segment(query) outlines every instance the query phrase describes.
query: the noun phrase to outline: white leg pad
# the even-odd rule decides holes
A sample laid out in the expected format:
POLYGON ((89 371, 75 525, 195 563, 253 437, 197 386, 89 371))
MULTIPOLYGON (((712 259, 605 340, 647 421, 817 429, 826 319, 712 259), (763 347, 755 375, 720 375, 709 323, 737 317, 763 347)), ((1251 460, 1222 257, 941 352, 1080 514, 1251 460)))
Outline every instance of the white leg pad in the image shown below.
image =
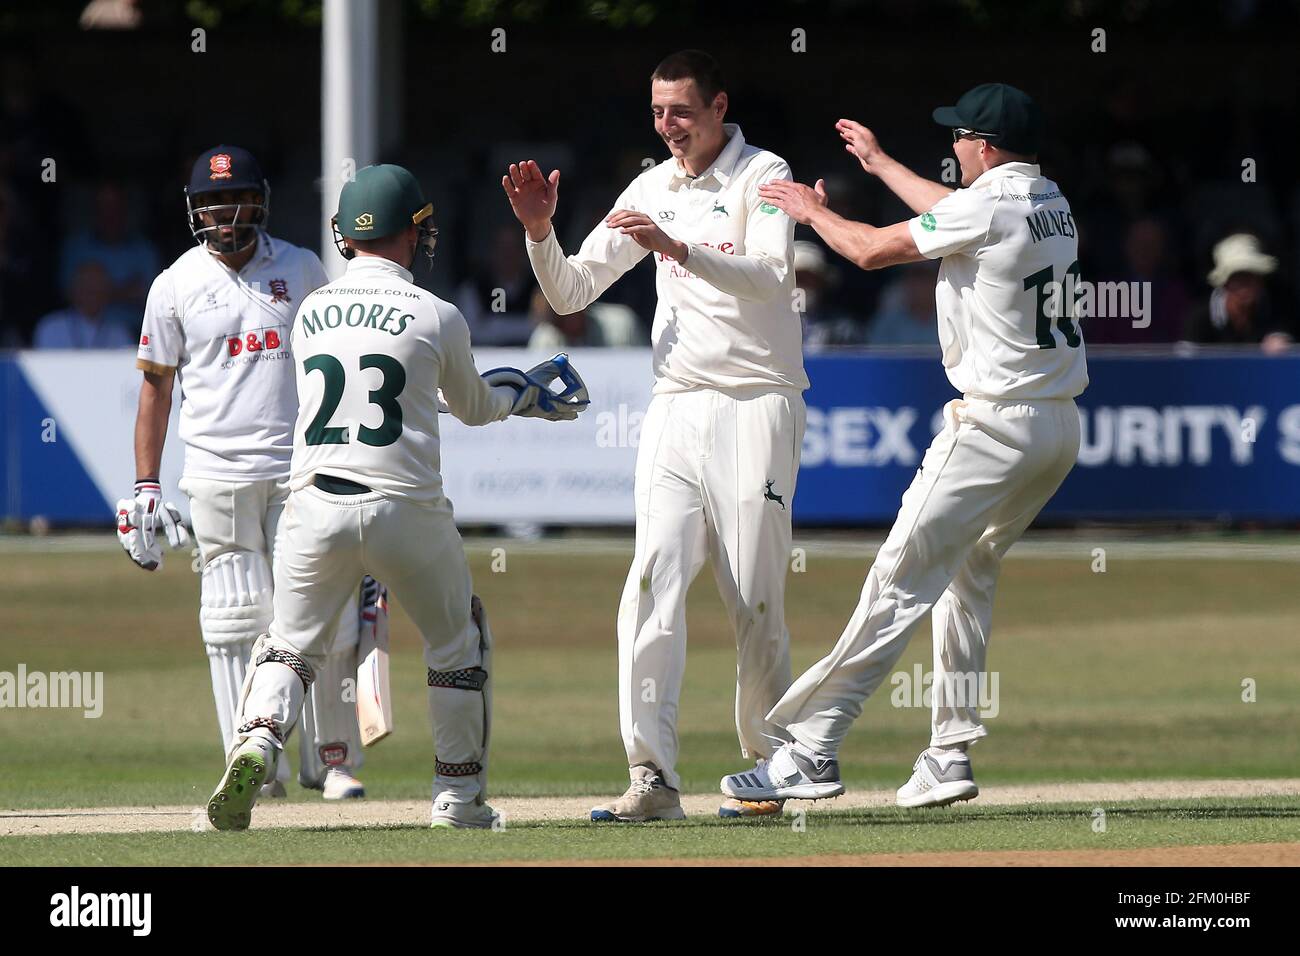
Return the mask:
POLYGON ((435 734, 436 766, 433 800, 483 804, 486 800, 488 760, 491 724, 492 692, 490 676, 492 637, 481 601, 475 594, 471 604, 473 619, 478 626, 480 637, 475 660, 457 669, 439 672, 429 671, 429 706, 435 734))
POLYGON ((354 596, 343 610, 331 652, 316 667, 316 677, 304 704, 301 721, 299 782, 306 787, 322 786, 328 769, 336 765, 354 775, 364 761, 356 708, 357 650, 359 634, 358 602, 354 596))
POLYGON ((250 664, 242 689, 232 746, 252 734, 257 734, 282 749, 300 714, 312 674, 309 664, 290 646, 267 635, 262 635, 252 647, 250 664), (275 659, 267 660, 268 655, 275 659))
POLYGON ((218 645, 207 645, 206 649, 209 661, 213 691, 222 743, 223 752, 229 751, 233 741, 242 692, 247 673, 251 650, 253 642, 229 643, 218 645))
POLYGON ((200 622, 204 642, 210 647, 231 644, 249 645, 269 628, 272 612, 272 578, 270 566, 265 556, 254 551, 236 550, 220 554, 205 564, 202 572, 200 622))

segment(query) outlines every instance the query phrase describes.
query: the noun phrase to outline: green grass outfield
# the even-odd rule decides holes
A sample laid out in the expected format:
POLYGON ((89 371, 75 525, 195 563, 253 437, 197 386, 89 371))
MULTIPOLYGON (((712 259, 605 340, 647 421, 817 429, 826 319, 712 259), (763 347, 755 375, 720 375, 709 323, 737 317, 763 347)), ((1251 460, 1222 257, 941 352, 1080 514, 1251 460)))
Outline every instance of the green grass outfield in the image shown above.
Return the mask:
POLYGON ((736 823, 707 817, 642 825, 599 825, 576 820, 510 824, 499 831, 433 831, 423 826, 371 828, 250 830, 244 833, 186 833, 91 834, 0 837, 0 859, 11 865, 101 866, 108 865, 333 864, 409 864, 774 858, 798 859, 844 855, 923 852, 1105 850, 1294 841, 1300 824, 1300 806, 1290 798, 1258 798, 1234 800, 1132 802, 1106 808, 1105 831, 1096 830, 1091 806, 1078 803, 1027 807, 964 807, 940 810, 867 809, 807 813, 806 817, 736 823))
MULTIPOLYGON (((989 665, 999 674, 999 713, 973 755, 981 784, 1192 778, 1294 777, 1300 764, 1299 577, 1295 562, 1258 559, 1109 557, 1106 573, 1092 573, 1092 543, 1082 543, 1047 558, 1030 550, 1007 559, 999 591, 989 665), (1242 683, 1254 680, 1256 701, 1244 703, 1242 683)), ((105 710, 98 720, 67 710, 0 710, 0 809, 204 803, 222 769, 208 671, 197 628, 198 581, 183 553, 171 554, 162 573, 146 574, 108 550, 0 552, 0 671, 104 671, 105 710)), ((505 542, 505 573, 492 571, 494 541, 471 547, 471 567, 496 633, 492 792, 516 797, 616 793, 627 784, 616 710, 614 617, 630 553, 602 545, 554 556, 505 542)), ((688 662, 680 719, 684 791, 713 792, 722 773, 741 768, 732 722, 735 645, 708 569, 691 591, 688 662)), ((396 734, 368 753, 361 775, 374 799, 428 798, 433 756, 419 639, 399 608, 393 622, 396 734)), ((802 853, 841 838, 861 852, 941 839, 1015 842, 1090 840, 1091 830, 1022 809, 968 809, 961 828, 913 826, 890 811, 858 811, 805 838, 802 853)), ((787 605, 796 673, 830 649, 853 608, 870 558, 808 543, 805 572, 790 574, 787 605)), ((916 753, 928 740, 928 708, 891 706, 889 683, 868 704, 840 756, 849 788, 892 788, 906 780, 916 753)), ((591 832, 580 824, 546 823, 522 827, 489 852, 524 858, 552 851, 598 856, 655 852, 638 837, 591 832)), ((461 845, 460 835, 436 844, 415 829, 249 834, 286 848, 367 845, 367 857, 399 859, 461 845)), ((70 859, 185 860, 202 834, 39 837, 70 859)), ((1229 803, 1207 842, 1276 839, 1295 817, 1236 815, 1247 803, 1229 803)), ((1200 823, 1193 817, 1146 817, 1134 810, 1133 839, 1192 840, 1200 823)), ((729 835, 704 820, 680 831, 704 835, 711 855, 755 854, 758 837, 729 835), (737 845, 713 845, 714 832, 737 845)), ((929 622, 917 631, 897 671, 930 668, 929 622)), ((19 838, 7 838, 2 856, 17 863, 42 853, 19 838)), ((205 843, 201 859, 219 862, 230 843, 205 843)), ((663 835, 673 853, 692 837, 663 835)), ((319 799, 295 787, 291 800, 319 799)))

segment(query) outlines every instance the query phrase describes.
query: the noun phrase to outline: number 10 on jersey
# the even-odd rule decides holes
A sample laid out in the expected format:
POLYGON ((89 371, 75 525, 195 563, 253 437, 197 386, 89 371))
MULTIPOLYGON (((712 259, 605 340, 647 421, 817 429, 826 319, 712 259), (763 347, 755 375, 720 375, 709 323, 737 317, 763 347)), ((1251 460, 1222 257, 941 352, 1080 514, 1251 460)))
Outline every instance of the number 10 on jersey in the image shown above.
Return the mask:
POLYGON ((1077 317, 1077 302, 1082 293, 1080 286, 1079 263, 1076 259, 1065 271, 1064 281, 1058 284, 1054 280, 1054 271, 1051 265, 1023 279, 1024 291, 1035 290, 1036 318, 1035 325, 1036 339, 1040 348, 1051 349, 1058 347, 1052 328, 1053 317, 1069 348, 1078 348, 1082 340, 1073 320, 1077 317))

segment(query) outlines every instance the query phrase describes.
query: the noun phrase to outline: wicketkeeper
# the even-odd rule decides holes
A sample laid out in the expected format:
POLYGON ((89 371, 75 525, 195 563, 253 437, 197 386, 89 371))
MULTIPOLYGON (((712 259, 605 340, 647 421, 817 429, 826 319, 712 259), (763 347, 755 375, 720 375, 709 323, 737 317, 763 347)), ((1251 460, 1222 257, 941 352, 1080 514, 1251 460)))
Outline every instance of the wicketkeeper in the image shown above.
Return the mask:
POLYGON ((472 361, 468 325, 456 307, 413 284, 410 270, 421 251, 431 258, 436 237, 431 208, 413 175, 399 166, 364 167, 342 190, 335 222, 341 252, 349 261, 346 274, 303 300, 293 325, 294 369, 302 402, 294 432, 291 489, 285 510, 270 631, 258 640, 238 719, 237 744, 207 810, 217 829, 245 829, 258 791, 273 771, 284 743, 327 656, 330 636, 346 601, 347 584, 367 572, 387 582, 423 637, 436 749, 432 825, 487 829, 496 817, 485 798, 491 717, 491 636, 481 603, 473 596, 470 573, 440 473, 439 390, 449 411, 468 425, 485 425, 513 414, 559 421, 574 419, 587 404, 585 387, 562 355, 529 373, 501 368, 480 377, 472 361), (548 386, 557 378, 566 386, 559 397, 548 386))
MULTIPOLYGON (((223 751, 234 741, 236 711, 254 640, 269 626, 279 523, 287 496, 293 422, 299 408, 288 335, 295 307, 328 279, 316 254, 266 234, 271 189, 252 154, 236 146, 219 146, 198 157, 186 193, 188 221, 197 244, 156 277, 147 300, 136 364, 144 373, 135 428, 136 483, 132 496, 117 502, 118 537, 131 559, 149 571, 162 566, 161 536, 174 548, 189 541, 177 509, 161 500, 159 473, 175 381, 181 384, 180 436, 187 447, 181 489, 188 497, 201 568, 200 630, 208 657, 223 751)), ((360 617, 357 601, 360 575, 339 592, 349 601, 308 705, 300 742, 299 783, 322 790, 326 799, 362 797, 365 789, 355 775, 363 760, 354 697, 360 617)), ((289 768, 286 760, 267 795, 284 797, 289 768)), ((370 616, 384 611, 377 605, 367 609, 370 616)))

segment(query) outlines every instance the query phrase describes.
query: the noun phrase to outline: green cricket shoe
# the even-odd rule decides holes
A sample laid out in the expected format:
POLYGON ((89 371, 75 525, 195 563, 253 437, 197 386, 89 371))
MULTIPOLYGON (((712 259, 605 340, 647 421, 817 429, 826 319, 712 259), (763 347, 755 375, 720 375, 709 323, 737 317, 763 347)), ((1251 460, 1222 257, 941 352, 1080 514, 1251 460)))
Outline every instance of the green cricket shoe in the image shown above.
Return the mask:
POLYGON ((258 737, 251 737, 239 744, 233 754, 221 781, 208 803, 207 816, 213 827, 221 831, 249 829, 251 821, 251 811, 264 784, 274 776, 277 755, 272 745, 258 737))

